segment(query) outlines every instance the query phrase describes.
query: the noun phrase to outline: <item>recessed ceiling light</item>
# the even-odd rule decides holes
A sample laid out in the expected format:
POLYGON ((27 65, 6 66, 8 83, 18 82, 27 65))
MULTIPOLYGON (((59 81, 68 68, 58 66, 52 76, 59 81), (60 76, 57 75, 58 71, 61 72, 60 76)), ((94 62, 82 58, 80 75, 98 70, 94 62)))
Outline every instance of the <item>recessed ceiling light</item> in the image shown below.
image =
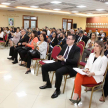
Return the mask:
POLYGON ((8 3, 4 2, 0 4, 6 5, 10 5, 12 3, 8 3))
POLYGON ((89 14, 93 14, 91 13, 86 13, 89 14))
POLYGON ((5 5, 0 5, 0 7, 8 7, 5 5))
POLYGON ((104 9, 95 9, 98 11, 102 11, 106 9, 104 9))
POLYGON ((52 9, 58 11, 62 9, 52 9))
POLYGON ((39 8, 39 6, 29 6, 32 8, 39 8))
POLYGON ((57 1, 53 1, 50 3, 59 4, 63 2, 57 1))
POLYGON ((85 8, 87 6, 81 5, 75 7, 81 8, 85 8))
POLYGON ((105 2, 105 4, 108 4, 108 2, 105 2))
POLYGON ((72 13, 78 13, 78 11, 72 11, 72 13))

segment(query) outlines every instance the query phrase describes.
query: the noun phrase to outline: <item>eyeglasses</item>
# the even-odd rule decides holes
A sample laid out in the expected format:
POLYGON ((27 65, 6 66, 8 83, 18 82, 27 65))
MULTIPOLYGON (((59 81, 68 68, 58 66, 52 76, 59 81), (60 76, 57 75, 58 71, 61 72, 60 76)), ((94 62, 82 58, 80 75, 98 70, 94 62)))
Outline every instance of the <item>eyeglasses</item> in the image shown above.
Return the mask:
POLYGON ((72 40, 74 39, 66 38, 66 40, 72 40))

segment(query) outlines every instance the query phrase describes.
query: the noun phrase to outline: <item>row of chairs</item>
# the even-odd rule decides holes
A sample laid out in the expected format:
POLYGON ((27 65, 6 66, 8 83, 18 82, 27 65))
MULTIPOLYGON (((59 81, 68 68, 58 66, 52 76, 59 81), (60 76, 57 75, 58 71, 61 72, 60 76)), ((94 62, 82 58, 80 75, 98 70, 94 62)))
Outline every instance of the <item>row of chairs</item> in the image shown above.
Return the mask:
MULTIPOLYGON (((104 97, 103 87, 106 75, 108 67, 107 67, 106 71, 104 75, 104 79, 103 82, 102 82, 98 84, 92 85, 93 84, 89 85, 81 85, 87 88, 91 88, 92 89, 90 101, 89 106, 89 108, 91 107, 91 104, 93 93, 94 92, 102 89, 102 93, 104 97), (99 87, 101 88, 98 88, 99 87)), ((81 61, 85 46, 85 42, 81 41, 78 43, 77 44, 77 45, 80 49, 80 58, 78 63, 78 67, 81 66, 85 67, 84 66, 85 66, 85 62, 83 66, 82 63, 83 62, 79 62, 81 61)), ((62 48, 58 45, 56 45, 53 49, 52 51, 51 58, 52 59, 56 61, 57 60, 56 56, 60 53, 61 49, 62 48)), ((38 67, 36 75, 38 75, 39 67, 40 67, 45 64, 44 61, 38 58, 34 58, 33 60, 36 60, 35 65, 35 71, 36 69, 36 65, 38 65, 38 67)), ((64 94, 65 90, 67 79, 73 78, 69 76, 69 74, 65 74, 64 77, 64 83, 63 92, 64 94)), ((51 84, 53 82, 53 78, 55 73, 54 71, 51 79, 51 84)), ((72 92, 71 97, 72 98, 74 90, 74 86, 72 92)), ((93 49, 92 52, 93 54, 93 49)), ((76 77, 72 77, 74 78, 76 77)), ((86 91, 87 93, 87 90, 86 91)))
POLYGON ((8 34, 6 34, 3 38, 3 42, 1 39, 0 41, 0 45, 3 44, 5 46, 8 40, 8 34))

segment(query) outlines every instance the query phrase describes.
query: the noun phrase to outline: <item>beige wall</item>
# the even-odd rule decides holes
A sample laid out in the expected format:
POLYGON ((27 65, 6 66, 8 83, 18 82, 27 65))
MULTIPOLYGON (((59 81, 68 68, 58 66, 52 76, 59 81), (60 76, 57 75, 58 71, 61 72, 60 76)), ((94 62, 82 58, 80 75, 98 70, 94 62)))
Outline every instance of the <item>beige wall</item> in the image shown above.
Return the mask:
POLYGON ((62 28, 62 18, 68 18, 73 19, 73 23, 77 23, 77 27, 79 27, 77 28, 82 27, 84 30, 86 26, 86 18, 84 17, 78 17, 63 15, 57 15, 49 14, 37 13, 25 12, 9 11, 5 11, 1 10, 0 13, 0 27, 4 27, 8 26, 8 18, 14 18, 14 26, 17 27, 22 27, 22 16, 25 15, 37 16, 38 18, 38 27, 40 28, 44 28, 45 26, 58 28, 62 28))

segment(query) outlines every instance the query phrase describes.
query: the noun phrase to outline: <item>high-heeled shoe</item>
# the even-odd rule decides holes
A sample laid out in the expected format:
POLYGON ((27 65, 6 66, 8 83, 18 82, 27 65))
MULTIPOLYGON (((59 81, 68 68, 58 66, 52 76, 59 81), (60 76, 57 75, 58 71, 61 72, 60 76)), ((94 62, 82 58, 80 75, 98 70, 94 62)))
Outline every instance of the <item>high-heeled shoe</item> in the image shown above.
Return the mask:
POLYGON ((74 104, 77 103, 78 106, 79 102, 81 102, 81 97, 80 100, 78 96, 77 100, 68 99, 74 104))
POLYGON ((28 72, 27 70, 25 74, 27 74, 31 72, 31 70, 28 70, 28 72))

